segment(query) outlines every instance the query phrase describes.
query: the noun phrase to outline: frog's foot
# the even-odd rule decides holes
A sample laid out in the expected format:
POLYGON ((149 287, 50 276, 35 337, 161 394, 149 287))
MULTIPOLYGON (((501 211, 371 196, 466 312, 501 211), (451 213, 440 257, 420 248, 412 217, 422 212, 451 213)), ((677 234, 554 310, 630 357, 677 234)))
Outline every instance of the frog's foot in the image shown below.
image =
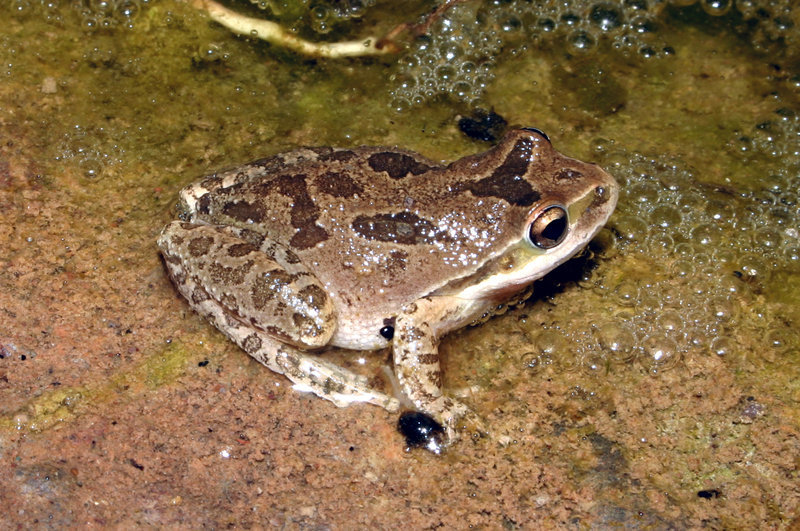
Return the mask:
POLYGON ((422 409, 442 425, 445 431, 447 445, 451 444, 459 439, 462 433, 467 433, 475 435, 485 435, 488 433, 484 423, 481 417, 464 404, 449 397, 445 396, 441 396, 432 402, 425 405, 422 409))
POLYGON ((213 324, 252 357, 273 371, 284 375, 293 382, 296 390, 311 392, 320 397, 329 400, 339 407, 343 407, 355 402, 365 402, 379 406, 391 412, 399 411, 399 401, 371 387, 367 378, 347 370, 317 356, 280 342, 260 330, 246 325, 234 319, 229 318, 219 304, 210 299, 196 301, 196 309, 213 324))
MULTIPOLYGON (((277 372, 281 372, 294 383, 293 389, 301 391, 312 392, 318 396, 329 400, 338 406, 343 407, 355 402, 365 402, 380 406, 393 413, 399 409, 399 401, 370 387, 366 377, 354 373, 313 355, 303 353, 285 345, 278 346, 273 362, 280 368, 277 372)), ((267 366, 273 366, 262 361, 267 366)))

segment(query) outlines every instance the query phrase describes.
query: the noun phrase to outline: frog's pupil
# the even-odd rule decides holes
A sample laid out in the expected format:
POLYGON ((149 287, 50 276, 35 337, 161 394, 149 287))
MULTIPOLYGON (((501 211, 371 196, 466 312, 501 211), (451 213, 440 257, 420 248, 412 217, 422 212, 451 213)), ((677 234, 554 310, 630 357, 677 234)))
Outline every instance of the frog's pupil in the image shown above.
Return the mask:
POLYGON ((564 217, 556 219, 552 221, 546 226, 542 232, 542 236, 547 239, 556 242, 559 240, 564 233, 566 226, 566 221, 564 217))

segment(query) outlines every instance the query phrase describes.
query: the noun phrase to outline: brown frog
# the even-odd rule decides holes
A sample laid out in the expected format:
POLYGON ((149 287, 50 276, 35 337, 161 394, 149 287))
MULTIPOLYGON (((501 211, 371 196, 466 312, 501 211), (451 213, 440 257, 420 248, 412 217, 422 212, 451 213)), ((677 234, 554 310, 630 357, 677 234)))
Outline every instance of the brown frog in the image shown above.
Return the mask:
POLYGON ((540 130, 525 128, 509 131, 496 147, 445 166, 410 151, 390 147, 304 148, 260 160, 206 177, 181 191, 182 219, 166 225, 158 241, 174 284, 191 305, 255 359, 294 382, 295 388, 312 392, 340 406, 364 401, 395 411, 399 401, 369 386, 366 379, 327 361, 312 351, 329 345, 359 350, 393 349, 394 370, 401 389, 414 406, 443 425, 451 441, 462 424, 481 425, 465 404, 443 393, 438 344, 441 337, 450 331, 482 320, 586 245, 605 223, 616 205, 618 188, 613 178, 599 167, 560 155, 540 130))

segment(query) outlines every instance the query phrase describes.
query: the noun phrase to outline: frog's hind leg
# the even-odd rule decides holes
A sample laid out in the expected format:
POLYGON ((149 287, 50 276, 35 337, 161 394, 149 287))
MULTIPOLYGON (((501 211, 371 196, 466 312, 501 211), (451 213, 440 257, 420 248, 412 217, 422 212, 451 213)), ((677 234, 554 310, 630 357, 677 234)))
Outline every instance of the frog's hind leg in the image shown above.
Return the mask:
POLYGON ((398 400, 372 388, 365 376, 359 375, 321 358, 316 355, 279 342, 261 331, 236 323, 231 323, 234 319, 225 314, 211 299, 198 305, 198 310, 219 329, 252 357, 273 371, 284 375, 294 383, 293 388, 300 391, 311 392, 320 397, 329 400, 338 406, 343 407, 355 402, 365 402, 380 406, 391 412, 399 410, 398 400))
POLYGON ((209 225, 173 222, 165 228, 158 242, 164 256, 166 265, 176 287, 195 309, 249 354, 272 370, 288 377, 299 390, 310 391, 341 406, 356 402, 370 402, 393 412, 399 408, 399 401, 370 387, 364 378, 304 350, 320 348, 327 344, 336 326, 335 315, 331 301, 320 284, 288 250, 273 242, 252 240, 241 230, 209 225))

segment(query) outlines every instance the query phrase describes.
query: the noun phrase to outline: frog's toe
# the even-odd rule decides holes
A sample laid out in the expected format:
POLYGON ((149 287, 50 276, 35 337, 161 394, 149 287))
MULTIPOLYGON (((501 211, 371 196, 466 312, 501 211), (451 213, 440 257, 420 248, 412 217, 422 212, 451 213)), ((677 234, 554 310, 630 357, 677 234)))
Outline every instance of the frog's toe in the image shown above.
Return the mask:
POLYGON ((487 430, 481 417, 464 404, 450 398, 443 398, 444 408, 437 418, 444 427, 447 437, 447 445, 451 444, 461 438, 462 434, 469 434, 469 436, 482 436, 487 434, 487 430))
POLYGON ((469 437, 482 437, 488 435, 488 431, 483 420, 479 415, 468 409, 461 417, 452 422, 448 423, 447 430, 448 436, 453 442, 463 436, 469 437))

